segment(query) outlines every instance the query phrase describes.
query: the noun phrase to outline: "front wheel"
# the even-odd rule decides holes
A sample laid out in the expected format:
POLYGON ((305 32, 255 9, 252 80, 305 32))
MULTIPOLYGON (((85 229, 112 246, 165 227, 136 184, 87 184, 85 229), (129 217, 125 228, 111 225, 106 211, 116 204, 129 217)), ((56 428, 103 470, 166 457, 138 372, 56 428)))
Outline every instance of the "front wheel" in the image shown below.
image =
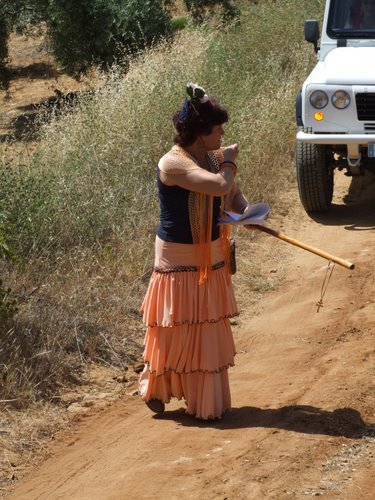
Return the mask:
POLYGON ((333 193, 333 184, 332 151, 330 147, 323 145, 309 144, 298 141, 296 151, 296 161, 298 188, 301 201, 304 207, 307 212, 324 212, 329 209, 332 201, 333 193))

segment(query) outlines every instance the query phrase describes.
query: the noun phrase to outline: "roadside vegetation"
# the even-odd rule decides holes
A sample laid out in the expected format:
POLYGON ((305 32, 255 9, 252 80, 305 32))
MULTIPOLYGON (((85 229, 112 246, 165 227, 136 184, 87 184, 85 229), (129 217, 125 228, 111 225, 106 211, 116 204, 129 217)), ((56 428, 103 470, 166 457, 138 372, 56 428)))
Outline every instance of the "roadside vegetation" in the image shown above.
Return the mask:
MULTIPOLYGON (((4 145, 0 160, 0 322, 0 399, 20 408, 41 400, 54 401, 62 386, 79 382, 87 363, 93 362, 123 370, 140 358, 143 331, 138 310, 152 269, 153 246, 158 210, 155 176, 157 160, 172 145, 171 115, 183 104, 185 84, 190 81, 198 82, 230 110, 231 119, 226 129, 226 143, 239 142, 241 151, 239 164, 241 185, 251 202, 266 201, 276 209, 284 193, 294 181, 294 98, 314 58, 313 50, 303 39, 303 20, 320 16, 323 8, 321 0, 287 0, 237 3, 241 8, 241 17, 215 27, 183 22, 173 41, 168 40, 129 60, 128 72, 124 75, 121 66, 112 65, 102 88, 68 101, 63 113, 56 109, 56 117, 40 123, 40 136, 31 151, 28 143, 23 146, 4 145)), ((254 251, 254 259, 239 260, 237 284, 249 293, 260 285, 256 273, 258 255, 254 251)), ((237 239, 249 248, 255 248, 256 236, 239 232, 237 239)))
POLYGON ((117 62, 125 72, 132 55, 152 46, 163 38, 173 38, 173 30, 184 24, 182 18, 177 19, 175 13, 183 7, 194 23, 203 23, 214 15, 225 21, 231 20, 239 15, 239 8, 230 0, 113 0, 109 2, 102 0, 67 0, 63 1, 39 0, 3 0, 0 4, 0 87, 7 88, 11 77, 8 65, 8 43, 10 34, 14 32, 31 34, 42 29, 46 35, 46 39, 56 61, 66 72, 78 78, 95 66, 106 72, 117 62))

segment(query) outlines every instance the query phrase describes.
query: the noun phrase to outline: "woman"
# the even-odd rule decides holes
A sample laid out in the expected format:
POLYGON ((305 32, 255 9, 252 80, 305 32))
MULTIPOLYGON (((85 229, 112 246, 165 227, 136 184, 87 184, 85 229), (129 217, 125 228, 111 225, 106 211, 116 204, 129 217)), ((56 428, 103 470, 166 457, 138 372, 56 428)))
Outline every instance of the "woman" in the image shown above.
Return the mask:
POLYGON ((228 113, 215 99, 209 98, 203 89, 191 83, 186 89, 189 96, 182 109, 175 114, 173 121, 176 132, 174 147, 161 158, 158 167, 158 182, 160 205, 160 223, 156 236, 154 269, 142 307, 144 321, 147 326, 144 355, 145 367, 140 378, 140 395, 152 411, 161 414, 172 396, 186 401, 187 413, 201 419, 220 418, 231 406, 230 390, 227 369, 234 364, 235 349, 229 318, 238 315, 231 280, 229 264, 229 225, 218 225, 224 207, 241 214, 249 204, 235 184, 237 149, 236 144, 221 149, 221 141, 224 134, 223 126, 228 120, 228 113))

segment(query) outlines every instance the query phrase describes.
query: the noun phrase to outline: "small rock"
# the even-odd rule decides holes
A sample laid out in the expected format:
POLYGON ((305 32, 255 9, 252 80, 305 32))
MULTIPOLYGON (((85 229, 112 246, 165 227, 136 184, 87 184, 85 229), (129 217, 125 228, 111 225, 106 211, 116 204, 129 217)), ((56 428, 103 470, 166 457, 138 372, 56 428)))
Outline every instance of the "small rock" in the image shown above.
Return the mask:
POLYGON ((109 398, 113 395, 111 393, 103 392, 101 393, 99 393, 95 394, 95 399, 104 399, 109 398))
POLYGON ((87 400, 82 401, 81 406, 85 408, 87 408, 91 407, 95 405, 95 401, 91 399, 87 399, 87 400))
POLYGON ((74 414, 87 413, 89 410, 89 408, 81 406, 79 403, 72 403, 67 409, 69 412, 74 414))
POLYGON ((132 390, 134 391, 126 392, 126 395, 131 396, 137 396, 139 395, 139 391, 137 390, 132 390))
POLYGON ((20 459, 19 455, 9 450, 6 450, 4 453, 4 460, 0 461, 5 464, 7 464, 6 463, 11 465, 12 467, 16 467, 18 464, 20 459))
POLYGON ((81 400, 82 400, 82 395, 81 395, 74 393, 67 393, 62 395, 60 401, 64 404, 70 404, 75 403, 81 400))

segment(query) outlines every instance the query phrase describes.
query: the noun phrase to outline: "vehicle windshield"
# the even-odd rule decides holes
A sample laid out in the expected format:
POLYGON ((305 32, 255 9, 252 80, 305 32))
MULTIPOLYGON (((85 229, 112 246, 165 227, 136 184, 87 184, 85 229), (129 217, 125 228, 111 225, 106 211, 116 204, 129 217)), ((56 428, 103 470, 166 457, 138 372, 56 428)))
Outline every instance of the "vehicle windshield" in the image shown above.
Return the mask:
POLYGON ((352 39, 369 38, 375 38, 375 0, 331 0, 327 29, 328 35, 332 38, 348 38, 352 39))

